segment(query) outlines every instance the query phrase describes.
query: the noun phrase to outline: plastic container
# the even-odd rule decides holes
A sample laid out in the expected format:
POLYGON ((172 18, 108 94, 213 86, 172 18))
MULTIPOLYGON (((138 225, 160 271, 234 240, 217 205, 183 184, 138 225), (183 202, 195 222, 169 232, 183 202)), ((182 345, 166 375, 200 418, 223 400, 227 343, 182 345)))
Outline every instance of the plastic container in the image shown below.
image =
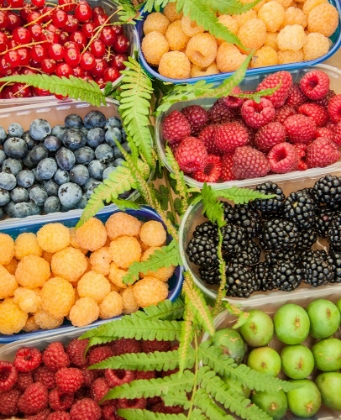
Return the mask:
MULTIPOLYGON (((208 183, 214 190, 222 190, 234 186, 243 187, 247 187, 251 185, 256 185, 269 180, 275 182, 279 182, 287 180, 306 178, 321 176, 334 170, 338 170, 340 166, 340 161, 325 168, 314 168, 303 171, 295 171, 284 174, 271 174, 264 177, 250 179, 230 181, 217 183, 208 183)), ((171 106, 167 111, 162 113, 157 117, 155 127, 155 138, 158 154, 163 163, 170 172, 173 172, 168 162, 165 153, 165 143, 163 138, 161 129, 164 118, 174 110, 180 110, 187 106, 195 104, 200 105, 206 108, 210 108, 216 99, 205 98, 191 101, 186 101, 177 103, 171 106)), ((331 66, 322 64, 318 64, 313 68, 324 71, 330 77, 330 89, 334 90, 337 94, 341 94, 341 70, 331 66)), ((254 74, 247 76, 239 86, 244 90, 254 90, 267 74, 254 74)), ((295 70, 290 70, 295 84, 308 72, 311 71, 310 66, 295 70)), ((185 175, 185 181, 189 186, 202 189, 203 183, 197 181, 189 176, 185 175)))
MULTIPOLYGON (((7 220, 1 223, 0 228, 0 232, 8 234, 15 239, 20 233, 27 232, 31 232, 36 233, 44 224, 54 222, 62 223, 68 227, 74 227, 77 223, 82 213, 82 210, 76 210, 61 214, 48 215, 42 219, 41 216, 34 216, 28 220, 7 220)), ((48 330, 39 330, 29 333, 23 332, 11 335, 0 335, 0 344, 14 341, 26 338, 38 338, 50 335, 65 333, 83 332, 90 328, 95 327, 109 321, 108 319, 100 320, 94 322, 90 325, 83 327, 74 327, 67 319, 59 328, 48 330)), ((182 274, 183 270, 182 266, 178 266, 173 275, 168 281, 169 289, 168 299, 174 301, 179 295, 181 290, 183 277, 182 274)), ((145 206, 137 210, 126 210, 126 213, 136 217, 143 222, 150 220, 162 221, 156 211, 149 207, 145 206)), ((113 205, 98 212, 96 217, 104 222, 108 219, 111 214, 121 211, 113 205)), ((172 239, 168 234, 167 243, 172 239)), ((120 319, 122 316, 119 316, 112 319, 120 319)))

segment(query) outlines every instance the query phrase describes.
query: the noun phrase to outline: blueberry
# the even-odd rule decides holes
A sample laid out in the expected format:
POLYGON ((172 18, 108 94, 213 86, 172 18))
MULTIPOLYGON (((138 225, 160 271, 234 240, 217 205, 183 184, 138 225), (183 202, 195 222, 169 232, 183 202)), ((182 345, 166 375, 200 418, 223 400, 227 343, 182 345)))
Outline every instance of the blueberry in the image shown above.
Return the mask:
POLYGON ((10 124, 8 128, 8 135, 11 137, 20 137, 22 136, 24 132, 24 128, 18 123, 16 122, 14 122, 10 124))
POLYGON ((54 175, 53 179, 59 186, 70 181, 70 176, 69 172, 62 169, 57 169, 56 173, 54 175))
POLYGON ((83 126, 83 122, 81 117, 77 114, 73 114, 75 113, 67 115, 64 121, 66 126, 72 128, 80 128, 83 126))
POLYGON ((48 150, 41 144, 39 144, 33 147, 33 148, 28 154, 30 158, 30 159, 35 166, 43 159, 47 158, 48 156, 48 150))
POLYGON ((87 194, 83 194, 80 201, 77 204, 76 208, 79 209, 84 209, 86 207, 88 200, 87 196, 85 195, 87 194))
POLYGON ((85 192, 86 195, 88 199, 89 199, 94 191, 98 186, 98 185, 102 184, 98 181, 96 182, 94 182, 89 185, 85 192))
POLYGON ((29 189, 29 197, 33 202, 39 206, 43 206, 43 205, 46 200, 48 196, 46 191, 41 187, 43 186, 35 185, 33 187, 29 189))
POLYGON ((121 158, 118 158, 114 160, 113 164, 115 167, 122 166, 123 166, 123 165, 125 162, 125 160, 121 158))
POLYGON ((122 148, 129 154, 131 154, 131 150, 130 146, 128 142, 124 142, 123 144, 122 142, 122 148))
POLYGON ((42 186, 45 191, 47 192, 48 196, 57 196, 58 194, 59 185, 53 180, 51 179, 42 182, 42 186))
POLYGON ((3 149, 7 156, 12 158, 19 159, 23 158, 27 153, 28 151, 28 147, 26 143, 22 138, 16 137, 9 137, 5 142, 3 146, 3 149))
POLYGON ((16 178, 13 174, 5 172, 0 172, 0 188, 2 188, 6 190, 12 190, 16 185, 16 178))
POLYGON ((23 165, 29 169, 33 169, 36 165, 32 160, 30 155, 30 151, 23 159, 22 161, 23 165))
POLYGON ((116 170, 117 169, 113 166, 109 166, 103 171, 102 176, 102 180, 106 179, 109 175, 112 172, 116 170))
POLYGON ((15 203, 23 202, 27 202, 29 199, 29 194, 27 189, 22 187, 17 187, 12 190, 11 189, 10 196, 11 200, 15 203))
POLYGON ((108 129, 105 133, 105 141, 111 146, 116 146, 116 142, 117 142, 121 143, 122 139, 121 131, 119 128, 115 127, 108 129))
POLYGON ((80 186, 74 183, 70 182, 69 182, 65 184, 64 184, 59 187, 58 193, 58 197, 60 201, 62 206, 68 209, 72 209, 75 208, 82 197, 82 190, 80 186))
POLYGON ((51 127, 47 120, 39 118, 34 120, 33 120, 30 125, 29 130, 30 136, 36 141, 40 141, 44 139, 47 135, 51 134, 51 127))
POLYGON ((90 177, 84 185, 83 187, 83 191, 85 191, 93 184, 99 185, 100 183, 100 181, 99 181, 94 178, 90 177))
POLYGON ((71 181, 81 186, 82 186, 86 183, 89 178, 89 172, 86 166, 82 165, 75 165, 70 172, 70 181, 71 181))
POLYGON ((7 157, 4 151, 2 150, 4 149, 0 149, 0 166, 2 165, 6 158, 7 157))
POLYGON ((5 208, 7 213, 10 217, 17 218, 23 218, 27 217, 31 215, 31 208, 29 203, 25 202, 15 203, 11 201, 5 208))
POLYGON ((57 164, 55 160, 51 158, 45 158, 39 162, 36 168, 37 170, 37 175, 40 180, 47 180, 52 178, 57 170, 57 164))
POLYGON ((57 212, 61 211, 61 204, 59 198, 56 196, 51 196, 47 198, 43 206, 43 211, 48 214, 50 213, 57 212))
POLYGON ((116 127, 120 129, 122 127, 122 123, 120 119, 119 118, 114 116, 110 116, 107 120, 104 128, 106 128, 107 129, 116 127))
POLYGON ((118 147, 114 147, 113 150, 114 154, 114 158, 116 159, 120 158, 124 159, 124 157, 119 148, 118 147))
POLYGON ((22 165, 21 161, 11 158, 9 158, 5 160, 2 165, 2 171, 7 173, 12 174, 15 176, 22 170, 22 165))
POLYGON ((7 138, 7 134, 5 130, 1 125, 0 127, 0 145, 4 144, 4 143, 7 138))
POLYGON ((0 220, 4 218, 6 213, 5 212, 4 208, 0 207, 0 220))
POLYGON ((10 202, 10 195, 9 191, 8 191, 4 189, 0 188, 0 206, 4 206, 10 202))
POLYGON ((30 187, 34 184, 35 178, 34 174, 31 170, 25 169, 23 170, 22 170, 16 175, 17 185, 20 187, 28 188, 30 187))
POLYGON ((67 129, 68 128, 62 125, 57 125, 53 127, 51 131, 51 134, 56 137, 61 141, 64 134, 67 129))
POLYGON ((94 161, 90 162, 88 166, 89 176, 96 179, 101 180, 102 178, 102 174, 106 166, 103 162, 101 162, 98 160, 92 160, 94 161))
POLYGON ((87 146, 85 146, 75 150, 74 155, 75 155, 76 163, 80 164, 84 164, 86 165, 90 163, 91 161, 95 159, 95 154, 93 150, 89 147, 87 146))
POLYGON ((99 127, 104 128, 104 127, 106 123, 106 118, 103 113, 97 110, 93 110, 93 111, 88 112, 85 116, 83 121, 86 128, 90 129, 95 127, 99 127))
POLYGON ((102 143, 104 144, 100 144, 95 150, 95 154, 96 158, 102 162, 108 161, 109 160, 113 158, 114 156, 113 148, 108 144, 106 143, 102 143))
POLYGON ((91 129, 90 129, 87 134, 87 144, 91 147, 95 148, 100 144, 104 142, 105 138, 105 131, 102 129, 104 128, 96 127, 91 129))
POLYGON ((44 145, 46 149, 50 152, 54 152, 58 150, 62 145, 62 140, 57 137, 53 135, 48 135, 44 140, 44 145))
POLYGON ((41 206, 37 205, 34 201, 31 200, 29 201, 30 215, 34 215, 41 214, 41 206))
POLYGON ((125 132, 124 128, 122 128, 121 133, 122 138, 122 142, 125 142, 127 138, 126 132, 125 132))
POLYGON ((56 153, 55 158, 58 166, 62 169, 67 170, 71 170, 75 164, 76 159, 74 154, 72 151, 65 147, 61 147, 56 153))
POLYGON ((62 139, 63 144, 71 150, 75 150, 80 148, 81 147, 86 145, 86 137, 83 137, 83 136, 80 130, 75 128, 68 128, 70 129, 66 130, 62 139))
POLYGON ((29 150, 31 150, 36 144, 36 143, 32 138, 30 135, 28 130, 26 131, 25 131, 21 137, 26 143, 27 145, 29 150))

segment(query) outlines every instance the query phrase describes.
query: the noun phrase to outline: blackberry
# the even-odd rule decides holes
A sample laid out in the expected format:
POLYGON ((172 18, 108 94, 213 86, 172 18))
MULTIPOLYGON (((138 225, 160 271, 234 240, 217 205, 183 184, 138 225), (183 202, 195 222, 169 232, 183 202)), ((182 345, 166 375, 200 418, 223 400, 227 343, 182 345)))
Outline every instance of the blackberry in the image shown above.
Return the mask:
POLYGON ((283 291, 290 291, 294 290, 301 284, 303 277, 303 270, 297 266, 295 262, 287 261, 282 260, 272 267, 269 277, 270 277, 270 283, 280 290, 283 291))
POLYGON ((265 261, 269 266, 273 266, 279 263, 280 262, 292 262, 297 264, 300 260, 300 253, 295 249, 288 249, 290 250, 269 251, 265 256, 265 261))
POLYGON ((236 205, 233 207, 233 211, 229 219, 230 222, 237 225, 242 227, 245 231, 248 237, 253 238, 251 237, 256 237, 259 235, 261 228, 261 219, 260 215, 257 210, 253 209, 249 203, 245 205, 236 205))
POLYGON ((276 218, 268 220, 264 223, 263 228, 260 239, 260 243, 263 250, 285 250, 294 248, 299 238, 299 231, 297 226, 293 222, 286 220, 276 218))
POLYGON ((316 208, 315 211, 315 225, 314 225, 317 235, 324 238, 328 236, 328 232, 331 226, 333 219, 335 215, 335 211, 332 209, 321 207, 323 208, 316 208))
POLYGON ((312 229, 307 229, 309 230, 301 230, 299 234, 299 238, 296 245, 296 249, 297 249, 301 250, 310 249, 317 240, 317 236, 316 232, 312 229))
POLYGON ((315 204, 313 198, 311 198, 307 192, 301 190, 299 191, 290 193, 290 195, 286 198, 283 209, 283 214, 285 218, 294 222, 299 228, 304 229, 308 229, 313 225, 315 220, 314 216, 315 204))
POLYGON ((213 285, 219 285, 221 280, 220 276, 219 267, 218 265, 212 265, 214 266, 204 267, 200 267, 199 270, 199 274, 201 279, 208 284, 213 285))
POLYGON ((196 227, 193 233, 193 237, 202 237, 204 236, 209 237, 215 241, 218 242, 218 236, 217 234, 218 230, 216 225, 209 221, 202 223, 196 227))
POLYGON ((280 213, 284 205, 285 200, 285 196, 282 189, 276 184, 270 181, 268 181, 257 186, 254 190, 268 195, 275 194, 275 197, 267 199, 257 199, 252 202, 252 206, 256 209, 260 211, 263 217, 266 218, 270 216, 274 216, 280 213))
POLYGON ((253 271, 240 264, 231 264, 226 267, 226 295, 233 297, 239 297, 243 298, 248 297, 253 293, 258 290, 257 283, 253 274, 253 271))
POLYGON ((228 223, 221 229, 223 237, 222 248, 223 252, 231 253, 235 253, 240 252, 245 248, 247 240, 245 230, 241 227, 228 223))
POLYGON ((216 243, 211 238, 205 237, 193 237, 189 242, 186 251, 189 257, 189 260, 195 264, 200 266, 207 267, 212 266, 216 264, 218 260, 216 243))
POLYGON ((330 255, 331 259, 332 257, 334 268, 334 277, 333 281, 330 282, 335 283, 340 283, 341 281, 341 252, 331 252, 330 255))
POLYGON ((332 257, 327 254, 325 250, 309 250, 302 253, 302 265, 304 272, 304 279, 305 283, 312 285, 313 287, 317 287, 327 283, 335 281, 334 270, 334 265, 332 257))
POLYGON ((332 221, 327 235, 329 239, 331 248, 335 251, 341 251, 341 213, 340 213, 334 217, 332 221))
POLYGON ((237 263, 239 264, 243 264, 247 266, 251 266, 256 264, 259 262, 261 251, 260 247, 259 247, 254 241, 250 240, 246 242, 246 247, 242 251, 237 253, 227 254, 226 259, 227 262, 237 263))
POLYGON ((314 185, 314 198, 317 205, 322 206, 326 205, 328 207, 340 208, 341 202, 341 178, 333 175, 327 175, 324 177, 319 179, 314 185))
POLYGON ((254 277, 257 285, 260 291, 267 291, 272 290, 276 288, 274 284, 272 283, 272 279, 270 275, 271 273, 271 268, 267 262, 263 261, 254 266, 254 277))

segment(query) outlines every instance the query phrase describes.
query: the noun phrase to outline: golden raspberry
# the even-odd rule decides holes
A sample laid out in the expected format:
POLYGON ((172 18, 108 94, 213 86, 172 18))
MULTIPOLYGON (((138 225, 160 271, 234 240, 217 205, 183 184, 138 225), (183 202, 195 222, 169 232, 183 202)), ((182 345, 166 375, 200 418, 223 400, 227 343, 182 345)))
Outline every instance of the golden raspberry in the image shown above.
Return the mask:
POLYGON ((203 33, 205 30, 204 28, 198 25, 197 24, 196 22, 192 20, 187 16, 183 16, 181 19, 181 24, 183 32, 188 36, 191 37, 199 33, 203 33))
POLYGON ((0 334, 11 335, 20 332, 24 327, 28 318, 28 314, 21 310, 17 304, 11 299, 6 299, 0 303, 0 334))
POLYGON ((306 41, 306 35, 304 29, 301 25, 293 24, 295 25, 287 25, 279 32, 277 36, 278 48, 283 51, 288 50, 297 51, 302 48, 306 41))
POLYGON ((71 282, 77 281, 84 273, 88 266, 88 260, 80 250, 70 247, 68 247, 63 250, 54 254, 51 261, 51 269, 54 275, 65 279, 71 282))
POLYGON ((265 66, 276 65, 278 64, 278 60, 277 53, 274 49, 268 46, 263 46, 257 51, 255 53, 251 61, 251 68, 256 68, 265 66))
POLYGON ((37 237, 38 243, 43 250, 53 253, 57 252, 69 246, 70 242, 70 236, 69 229, 61 223, 46 223, 43 227, 39 229, 37 233, 37 237))
POLYGON ((142 223, 135 217, 123 212, 116 212, 111 215, 107 220, 105 224, 109 238, 112 240, 120 236, 131 236, 138 237, 142 223))
POLYGON ((76 230, 73 226, 72 228, 69 228, 70 236, 70 246, 72 246, 72 247, 80 250, 83 254, 88 254, 86 253, 90 250, 81 247, 77 240, 76 235, 76 230))
POLYGON ((289 8, 285 10, 283 25, 284 28, 287 25, 291 25, 298 24, 302 26, 304 28, 306 27, 308 22, 307 19, 307 15, 300 9, 296 7, 289 7, 289 8))
POLYGON ((7 234, 3 233, 0 233, 0 264, 2 265, 6 265, 10 263, 15 254, 15 243, 11 236, 7 234))
POLYGON ((277 34, 278 33, 273 33, 267 32, 266 36, 266 40, 265 41, 264 46, 268 46, 272 48, 276 51, 278 51, 277 34))
MULTIPOLYGON (((150 271, 144 274, 144 276, 151 276, 156 278, 162 281, 167 281, 173 274, 175 269, 174 265, 169 267, 164 267, 160 268, 155 271, 150 271)), ((141 258, 141 261, 146 261, 155 251, 156 250, 161 248, 159 247, 149 247, 143 254, 141 258)))
MULTIPOLYGON (((280 3, 284 8, 285 9, 286 9, 292 5, 293 5, 294 1, 292 0, 274 0, 272 1, 276 1, 280 3)), ((298 1, 296 2, 298 3, 300 0, 298 1)), ((303 1, 304 1, 306 0, 301 0, 303 1)))
POLYGON ((21 287, 19 287, 15 290, 14 295, 14 301, 20 308, 22 310, 27 313, 34 313, 40 308, 41 304, 41 299, 39 295, 37 294, 35 290, 32 290, 27 288, 21 287))
POLYGON ((163 10, 163 14, 167 17, 170 22, 173 22, 182 18, 183 14, 182 12, 178 13, 176 11, 176 2, 171 2, 173 3, 167 3, 163 10))
POLYGON ((106 295, 110 293, 111 289, 110 282, 103 274, 97 273, 93 271, 89 271, 82 276, 79 280, 77 284, 77 292, 80 297, 89 297, 93 299, 98 303, 102 301, 106 295))
POLYGON ((285 64, 297 62, 302 62, 304 58, 303 56, 303 52, 302 50, 294 51, 289 50, 286 50, 282 51, 278 51, 277 56, 278 54, 278 64, 285 64))
POLYGON ((250 10, 241 14, 234 14, 232 15, 233 19, 235 19, 238 25, 238 28, 240 28, 243 24, 249 20, 257 18, 257 13, 255 10, 251 9, 250 10))
MULTIPOLYGON (((258 13, 258 12, 262 6, 266 3, 267 3, 267 0, 261 0, 260 2, 255 5, 252 9, 258 13)), ((247 1, 243 0, 242 3, 250 3, 251 1, 252 0, 247 1)))
POLYGON ((74 305, 71 309, 69 314, 69 318, 72 324, 77 327, 82 327, 90 324, 98 319, 99 313, 99 308, 97 302, 93 299, 89 297, 84 297, 76 301, 74 305))
MULTIPOLYGON (((239 26, 237 21, 230 15, 220 15, 218 18, 219 23, 220 23, 224 26, 231 32, 236 35, 238 31, 239 26)), ((222 39, 217 39, 217 41, 218 47, 221 43, 226 42, 222 39)))
POLYGON ((152 65, 157 66, 160 62, 163 55, 169 51, 169 47, 168 42, 165 36, 161 33, 154 31, 156 32, 151 32, 144 37, 141 45, 141 49, 147 62, 152 65))
POLYGON ((258 50, 262 47, 266 39, 266 26, 264 22, 260 19, 254 18, 256 19, 251 19, 247 21, 242 25, 240 27, 238 31, 238 36, 240 40, 245 47, 258 50))
POLYGON ((247 56, 241 53, 235 45, 223 42, 218 49, 217 56, 216 60, 217 66, 220 72, 231 72, 237 70, 241 65, 247 56))
POLYGON ((41 292, 41 298, 42 306, 43 310, 50 314, 53 318, 61 318, 67 316, 71 308, 74 303, 75 297, 75 292, 73 287, 68 281, 61 277, 53 277, 48 280, 44 285, 41 292))
POLYGON ((328 37, 332 35, 338 27, 339 17, 337 9, 332 5, 327 2, 319 5, 315 7, 309 12, 308 19, 308 28, 309 32, 317 32, 322 34, 328 37))
POLYGON ((38 324, 36 324, 34 316, 33 315, 28 318, 26 323, 24 327, 23 326, 23 331, 28 332, 30 332, 38 330, 39 328, 38 324))
POLYGON ((219 70, 216 64, 217 63, 212 63, 210 66, 203 68, 193 65, 191 69, 191 73, 190 76, 193 77, 198 77, 212 75, 219 73, 219 70))
POLYGON ((14 293, 18 286, 18 284, 14 275, 10 274, 10 273, 4 266, 0 265, 0 300, 9 297, 13 296, 14 293))
POLYGON ((14 258, 13 257, 9 264, 4 265, 4 266, 9 272, 9 273, 14 275, 18 264, 18 260, 14 258))
POLYGON ((123 283, 123 278, 127 273, 127 271, 119 268, 116 263, 112 262, 110 265, 110 270, 108 275, 108 279, 117 287, 121 289, 123 289, 127 288, 127 284, 123 283))
POLYGON ((145 245, 149 247, 152 246, 161 246, 165 244, 166 240, 166 231, 162 223, 158 221, 151 220, 144 223, 141 228, 140 235, 140 239, 143 243, 145 245))
POLYGON ((45 260, 41 257, 34 255, 28 255, 21 260, 18 264, 15 274, 16 279, 21 286, 26 287, 32 289, 38 287, 42 287, 45 282, 50 276, 50 264, 45 260))
POLYGON ((163 76, 168 78, 179 79, 186 79, 190 77, 191 64, 188 58, 185 53, 177 51, 171 51, 167 52, 161 57, 158 69, 159 73, 163 76))
POLYGON ((143 308, 148 306, 155 305, 163 301, 167 298, 168 294, 168 287, 167 283, 161 281, 155 278, 151 277, 145 277, 133 285, 133 290, 135 299, 138 305, 143 308))
POLYGON ((106 242, 107 238, 107 231, 102 221, 97 218, 93 217, 88 220, 80 227, 76 229, 76 239, 80 247, 87 249, 91 251, 94 251, 104 246, 106 242))
POLYGON ((303 48, 304 60, 306 61, 313 60, 324 55, 330 50, 331 42, 329 38, 319 33, 312 32, 307 35, 307 40, 303 48))
POLYGON ((311 10, 315 7, 323 3, 327 3, 329 1, 327 0, 305 0, 303 4, 302 10, 306 16, 308 16, 311 10))
POLYGON ((271 2, 266 3, 262 6, 258 12, 258 18, 262 20, 265 23, 267 32, 277 32, 281 26, 283 22, 285 14, 285 10, 283 6, 278 2, 274 1, 269 1, 271 2))
POLYGON ((39 309, 34 315, 34 321, 39 327, 41 329, 47 330, 57 328, 63 323, 64 319, 63 317, 61 318, 55 318, 52 316, 47 312, 42 309, 39 309))
POLYGON ((176 20, 168 26, 165 36, 169 46, 170 51, 171 50, 184 50, 190 37, 189 37, 183 32, 181 22, 180 20, 176 20))
POLYGON ((117 286, 111 282, 110 284, 111 286, 111 291, 119 292, 119 293, 124 289, 122 288, 117 286))
POLYGON ((36 255, 40 257, 42 256, 43 251, 38 242, 37 237, 34 233, 30 232, 25 232, 20 234, 19 234, 15 241, 15 257, 19 260, 26 256, 31 254, 36 255))
POLYGON ((121 236, 112 241, 109 248, 111 253, 112 261, 116 263, 119 267, 123 268, 127 268, 134 262, 140 261, 142 251, 140 244, 136 238, 127 236, 121 236))
POLYGON ((155 31, 160 33, 164 35, 170 22, 169 20, 163 13, 159 12, 151 12, 146 18, 143 25, 143 31, 145 35, 151 32, 155 31))
POLYGON ((208 33, 202 33, 195 35, 188 41, 185 52, 190 61, 197 66, 206 67, 213 63, 216 57, 217 51, 217 44, 216 40, 213 36, 208 33))
POLYGON ((90 266, 91 270, 96 271, 94 272, 100 273, 106 276, 109 274, 110 268, 111 258, 111 254, 109 250, 109 247, 103 247, 98 250, 94 251, 90 256, 90 266))
POLYGON ((46 252, 48 251, 43 251, 42 257, 50 264, 51 264, 52 258, 54 254, 55 253, 46 252))
POLYGON ((121 291, 122 302, 123 306, 122 313, 125 314, 130 314, 137 311, 139 309, 139 305, 137 303, 135 299, 134 293, 133 286, 129 286, 129 287, 121 291))
POLYGON ((121 315, 123 310, 123 303, 121 295, 117 292, 113 291, 111 291, 102 301, 99 305, 99 317, 103 319, 113 318, 113 317, 121 315))

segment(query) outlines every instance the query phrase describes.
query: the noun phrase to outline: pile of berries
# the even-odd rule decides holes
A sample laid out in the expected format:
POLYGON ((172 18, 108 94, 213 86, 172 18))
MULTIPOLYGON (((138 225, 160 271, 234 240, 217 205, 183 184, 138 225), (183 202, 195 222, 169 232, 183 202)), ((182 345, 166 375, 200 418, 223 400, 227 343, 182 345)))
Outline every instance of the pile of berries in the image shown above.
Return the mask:
MULTIPOLYGON (((223 239, 222 248, 223 257, 226 263, 226 295, 234 297, 249 297, 253 292, 273 290, 293 291, 303 283, 316 287, 330 283, 341 283, 341 176, 328 175, 316 181, 313 187, 291 192, 286 198, 279 185, 269 181, 256 186, 256 190, 265 194, 273 194, 274 198, 253 201, 245 205, 231 206, 228 202, 224 203, 224 216, 227 224, 222 228, 223 239)), ((219 285, 221 279, 218 262, 217 251, 218 237, 216 225, 207 221, 196 226, 186 250, 189 261, 196 265, 195 269, 201 279, 208 285, 219 285)))
POLYGON ((117 420, 122 418, 115 412, 119 409, 127 408, 134 409, 147 409, 156 413, 180 413, 184 410, 179 406, 165 406, 162 397, 111 399, 101 403, 102 398, 114 387, 137 380, 141 381, 169 376, 177 371, 146 371, 115 369, 101 369, 91 370, 87 368, 110 357, 133 353, 142 353, 165 352, 177 349, 177 344, 169 341, 145 340, 126 339, 122 338, 109 342, 105 345, 93 346, 87 353, 88 340, 73 339, 65 347, 61 341, 52 342, 42 351, 34 347, 22 347, 16 352, 13 362, 7 361, 0 361, 0 414, 6 418, 13 416, 30 420, 117 420))
POLYGON ((75 327, 82 327, 90 324, 99 319, 109 319, 124 314, 130 314, 141 308, 156 304, 166 299, 168 295, 168 280, 173 274, 175 267, 170 266, 140 274, 139 278, 129 285, 124 283, 123 279, 132 263, 146 260, 158 249, 166 243, 166 231, 160 221, 150 220, 143 222, 131 215, 121 212, 114 212, 103 222, 98 218, 91 218, 78 228, 70 228, 58 222, 45 224, 35 233, 28 231, 20 233, 14 240, 8 233, 0 233, 0 334, 10 335, 23 331, 28 332, 40 329, 57 329, 67 318, 75 327))
POLYGON ((77 114, 69 114, 65 119, 63 124, 52 126, 46 119, 38 118, 33 120, 26 131, 19 123, 14 122, 9 124, 7 131, 0 126, 0 219, 7 217, 21 218, 37 214, 44 214, 85 207, 89 198, 97 186, 113 171, 124 163, 124 157, 114 141, 118 141, 129 154, 131 149, 126 141, 126 135, 119 118, 113 116, 108 118, 100 111, 94 110, 89 112, 82 118, 77 114))
POLYGON ((234 88, 230 96, 219 98, 208 111, 200 105, 187 105, 180 111, 175 110, 165 117, 161 124, 162 140, 170 146, 181 169, 185 174, 200 182, 221 182, 254 178, 272 174, 282 174, 297 170, 328 166, 338 161, 341 155, 339 148, 341 144, 341 95, 331 90, 329 76, 321 70, 311 70, 302 76, 298 83, 294 83, 291 74, 285 70, 268 75, 258 85, 255 92, 280 86, 273 94, 261 98, 260 102, 250 99, 244 99, 237 96, 244 92, 238 87, 234 88))
MULTIPOLYGON (((1 3, 0 16, 0 76, 7 76, 17 74, 44 74, 68 77, 72 75, 87 80, 94 80, 100 87, 104 87, 107 82, 114 82, 120 75, 120 71, 125 68, 124 62, 130 50, 130 43, 121 25, 112 23, 111 19, 116 13, 114 7, 110 15, 100 6, 92 8, 86 0, 75 1, 69 0, 59 0, 57 5, 53 5, 42 0, 31 0, 29 4, 22 0, 10 0, 1 3)), ((8 86, 6 83, 1 91, 1 98, 10 98, 51 95, 49 91, 30 87, 24 84, 16 83, 8 86)))

